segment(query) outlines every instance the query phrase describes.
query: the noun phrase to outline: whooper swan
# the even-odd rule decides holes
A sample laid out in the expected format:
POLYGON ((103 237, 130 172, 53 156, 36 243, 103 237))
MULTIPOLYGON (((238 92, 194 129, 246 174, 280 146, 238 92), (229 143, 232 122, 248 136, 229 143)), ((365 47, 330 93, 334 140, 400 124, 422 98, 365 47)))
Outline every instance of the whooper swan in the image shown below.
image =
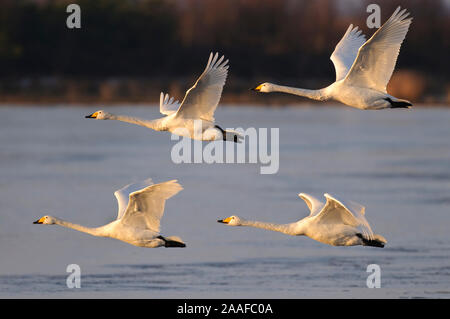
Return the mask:
POLYGON ((115 115, 102 110, 97 111, 84 117, 102 120, 116 120, 139 125, 158 131, 168 131, 177 135, 189 137, 193 139, 209 141, 216 140, 223 140, 236 142, 240 142, 243 137, 237 132, 223 129, 219 126, 215 124, 214 113, 219 103, 228 72, 228 60, 224 61, 224 55, 219 60, 218 55, 211 52, 206 68, 191 88, 187 91, 181 104, 172 97, 167 94, 160 93, 160 111, 165 117, 153 120, 146 120, 120 115, 115 115))
POLYGON ((154 184, 150 178, 142 182, 128 185, 119 190, 114 193, 118 202, 118 215, 116 220, 101 227, 91 228, 75 224, 50 216, 45 216, 34 222, 34 224, 45 224, 50 225, 55 224, 87 233, 94 236, 114 238, 136 246, 152 248, 164 246, 165 247, 186 247, 185 243, 179 237, 164 237, 160 235, 160 221, 164 212, 165 201, 173 196, 182 190, 182 186, 173 180, 158 184, 154 184))
POLYGON ((306 203, 310 210, 310 215, 296 222, 287 224, 276 224, 257 221, 250 221, 236 216, 232 216, 222 220, 217 221, 232 226, 247 226, 265 229, 284 233, 289 235, 298 236, 304 235, 322 243, 337 246, 351 246, 358 245, 379 247, 383 247, 387 241, 380 235, 374 235, 370 227, 364 216, 365 212, 365 208, 358 204, 352 203, 352 210, 350 210, 339 201, 328 194, 324 195, 327 200, 325 205, 317 199, 310 195, 300 193, 299 195, 306 203))
POLYGON ((368 41, 358 28, 350 25, 331 56, 336 72, 336 81, 329 86, 318 90, 312 90, 295 88, 268 83, 263 83, 252 90, 262 92, 282 92, 305 97, 320 101, 335 100, 347 105, 360 109, 408 108, 413 105, 408 101, 396 98, 388 94, 386 88, 394 69, 401 45, 412 21, 405 9, 401 10, 399 6, 389 19, 373 35, 368 41))

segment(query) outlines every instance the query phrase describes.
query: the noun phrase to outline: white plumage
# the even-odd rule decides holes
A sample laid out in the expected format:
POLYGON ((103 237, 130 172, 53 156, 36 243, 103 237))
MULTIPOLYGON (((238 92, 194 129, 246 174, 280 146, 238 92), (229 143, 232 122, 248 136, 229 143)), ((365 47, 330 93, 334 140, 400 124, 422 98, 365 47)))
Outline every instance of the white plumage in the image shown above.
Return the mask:
POLYGON ((34 222, 36 224, 55 224, 90 234, 94 236, 114 238, 136 246, 152 248, 161 246, 168 247, 186 247, 181 239, 175 236, 169 237, 164 237, 160 235, 160 221, 164 213, 165 201, 173 196, 182 190, 182 186, 174 180, 158 184, 154 184, 150 178, 142 182, 127 185, 114 193, 118 202, 118 215, 116 220, 104 226, 93 228, 87 227, 72 223, 47 215, 34 222))
POLYGON ((313 196, 303 193, 298 194, 306 203, 310 211, 310 215, 296 222, 287 224, 278 224, 255 221, 249 221, 237 216, 231 216, 218 222, 224 223, 233 226, 246 226, 260 228, 284 233, 289 235, 298 236, 306 236, 323 243, 335 246, 350 246, 359 245, 380 247, 384 247, 386 241, 383 236, 374 234, 370 226, 365 217, 365 211, 364 207, 358 204, 345 205, 340 201, 328 194, 324 194, 326 200, 325 204, 313 196))
POLYGON ((135 124, 159 131, 168 131, 174 134, 200 140, 225 140, 239 143, 243 138, 239 133, 232 130, 224 130, 215 124, 214 113, 219 103, 228 72, 228 60, 224 60, 224 56, 219 58, 218 52, 215 54, 211 53, 207 65, 203 72, 192 87, 187 91, 181 104, 168 94, 160 93, 160 112, 166 116, 162 118, 154 120, 146 120, 120 115, 115 115, 102 110, 97 111, 85 117, 101 120, 116 120, 135 124))
POLYGON ((372 36, 368 41, 358 28, 350 25, 336 47, 330 58, 335 66, 336 76, 336 81, 328 87, 317 90, 312 90, 289 87, 268 83, 263 83, 252 90, 266 93, 271 92, 282 92, 305 97, 319 101, 334 100, 353 107, 361 109, 408 108, 412 105, 408 100, 399 99, 387 93, 386 87, 393 73, 401 45, 412 21, 405 9, 398 7, 389 19, 372 36))

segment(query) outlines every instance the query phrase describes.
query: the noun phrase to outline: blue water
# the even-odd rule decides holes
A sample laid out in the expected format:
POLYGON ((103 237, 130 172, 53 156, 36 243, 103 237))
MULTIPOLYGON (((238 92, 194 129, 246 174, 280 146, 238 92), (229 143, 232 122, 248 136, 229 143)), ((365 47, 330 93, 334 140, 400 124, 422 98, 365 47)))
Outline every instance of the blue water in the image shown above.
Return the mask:
MULTIPOLYGON (((83 297, 186 298, 391 298, 433 297, 450 298, 450 109, 418 108, 410 110, 361 111, 345 107, 325 107, 317 104, 310 107, 263 108, 239 106, 219 107, 216 113, 217 123, 226 128, 280 128, 280 153, 278 174, 260 175, 260 164, 174 164, 169 154, 176 141, 170 141, 170 133, 156 132, 125 123, 83 119, 100 107, 0 107, 0 298, 36 297, 79 298, 83 297), (149 177, 156 182, 177 178, 185 189, 167 202, 161 228, 163 236, 177 235, 187 243, 186 249, 150 249, 135 247, 117 240, 95 237, 57 226, 32 225, 33 221, 46 214, 88 226, 103 225, 115 219, 117 208, 113 192, 126 184, 149 177), (300 191, 320 197, 326 192, 344 200, 353 200, 366 206, 366 216, 375 232, 383 235, 389 242, 384 249, 368 247, 331 247, 304 237, 294 237, 258 229, 225 226, 215 221, 234 214, 250 219, 281 223, 293 222, 308 215, 307 206, 297 195, 300 191), (368 264, 379 264, 381 271, 381 289, 369 289, 366 285, 368 264), (81 288, 68 289, 66 266, 77 263, 81 269, 81 288)), ((159 116, 158 108, 147 106, 102 107, 108 111, 151 119, 159 116)))

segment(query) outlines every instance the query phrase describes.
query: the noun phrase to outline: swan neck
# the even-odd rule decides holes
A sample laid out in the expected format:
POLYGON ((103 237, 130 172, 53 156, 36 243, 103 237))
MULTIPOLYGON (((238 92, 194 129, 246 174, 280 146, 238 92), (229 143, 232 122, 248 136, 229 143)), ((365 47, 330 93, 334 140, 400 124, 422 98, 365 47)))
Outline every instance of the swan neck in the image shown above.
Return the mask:
POLYGON ((274 91, 279 92, 291 94, 295 95, 309 98, 315 100, 323 101, 328 99, 329 98, 326 93, 324 89, 314 90, 298 88, 296 88, 285 86, 277 85, 273 85, 274 89, 274 91))
POLYGON ((110 119, 129 123, 134 124, 152 129, 157 130, 159 130, 158 120, 145 120, 133 117, 121 115, 112 115, 110 119))
POLYGON ((102 236, 104 235, 100 230, 99 228, 93 228, 87 227, 77 224, 69 222, 59 219, 55 219, 55 224, 57 224, 64 227, 69 228, 82 232, 87 233, 94 236, 102 236))
POLYGON ((264 229, 284 233, 289 235, 293 235, 292 230, 290 226, 290 224, 279 224, 256 221, 243 220, 241 223, 242 226, 246 226, 264 229))

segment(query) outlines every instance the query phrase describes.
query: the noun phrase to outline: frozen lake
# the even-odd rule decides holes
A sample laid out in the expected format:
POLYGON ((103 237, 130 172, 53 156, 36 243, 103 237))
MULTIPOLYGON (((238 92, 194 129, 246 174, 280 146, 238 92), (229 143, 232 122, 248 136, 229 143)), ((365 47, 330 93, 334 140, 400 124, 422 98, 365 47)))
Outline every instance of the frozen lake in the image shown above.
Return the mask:
MULTIPOLYGON (((170 155, 173 144, 169 133, 159 132, 120 122, 87 120, 83 117, 100 107, 0 107, 0 297, 48 297, 71 298, 91 297, 140 298, 372 298, 450 297, 450 109, 439 108, 402 110, 361 111, 345 107, 315 106, 302 108, 219 107, 215 116, 218 124, 225 127, 280 128, 280 158, 278 174, 264 175, 259 174, 260 164, 173 164, 170 155), (177 178, 185 189, 168 201, 161 225, 162 235, 178 235, 188 244, 185 249, 150 249, 135 247, 113 239, 99 238, 57 226, 32 225, 33 221, 46 214, 87 226, 101 226, 116 218, 117 204, 112 192, 125 185, 149 177, 157 183, 177 178), (216 222, 220 218, 237 215, 250 219, 280 223, 293 222, 310 214, 307 207, 297 195, 300 191, 320 197, 326 192, 344 200, 353 200, 366 206, 366 216, 375 233, 381 234, 389 241, 384 249, 369 247, 331 247, 304 237, 294 237, 258 229, 225 226, 216 222), (66 285, 68 264, 78 264, 81 269, 81 289, 69 289, 66 285), (378 264, 381 269, 381 289, 366 288, 368 264, 378 264)), ((156 107, 134 106, 130 107, 103 107, 108 111, 151 119, 160 116, 156 107)))

